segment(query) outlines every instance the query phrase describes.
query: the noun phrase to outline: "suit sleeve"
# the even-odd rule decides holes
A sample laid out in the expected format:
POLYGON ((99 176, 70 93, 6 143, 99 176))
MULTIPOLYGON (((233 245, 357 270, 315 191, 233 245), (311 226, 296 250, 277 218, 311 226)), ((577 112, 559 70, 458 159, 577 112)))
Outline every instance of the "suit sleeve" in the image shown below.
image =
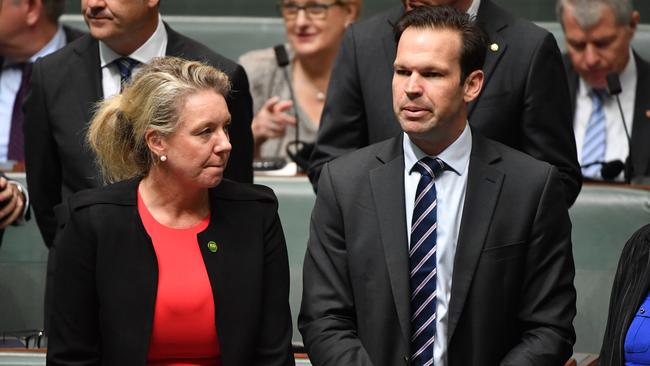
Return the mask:
POLYGON ((578 161, 572 124, 573 118, 568 84, 560 53, 552 34, 548 33, 532 56, 524 94, 524 103, 522 115, 522 148, 527 154, 556 166, 560 170, 566 201, 569 206, 574 203, 581 189, 582 177, 578 161))
POLYGON ((281 223, 277 211, 277 203, 273 215, 264 235, 265 249, 265 264, 263 278, 264 283, 263 288, 264 294, 262 308, 264 309, 255 365, 264 366, 294 366, 294 360, 291 348, 292 330, 291 313, 288 301, 289 293, 289 270, 287 249, 281 223))
POLYGON ((54 207, 61 202, 61 189, 62 185, 61 174, 61 168, 58 153, 50 127, 50 123, 46 98, 43 88, 42 63, 37 61, 34 66, 32 74, 30 91, 25 102, 25 118, 24 131, 26 175, 29 192, 37 223, 45 243, 48 247, 52 245, 57 227, 54 212, 54 207))
POLYGON ((523 283, 519 309, 517 316, 521 329, 520 342, 502 359, 501 366, 546 365, 562 365, 572 356, 572 348, 575 341, 575 333, 572 322, 576 314, 576 292, 573 283, 575 272, 571 241, 571 224, 566 206, 562 199, 563 194, 557 171, 552 167, 544 186, 533 224, 530 243, 524 265, 526 269, 523 283))
POLYGON ((331 74, 328 90, 314 149, 311 158, 311 165, 309 171, 309 178, 316 192, 322 166, 327 162, 346 153, 368 145, 367 122, 359 76, 357 58, 357 47, 354 32, 356 27, 353 25, 345 32, 344 37, 331 74))
POLYGON ((232 87, 231 94, 228 99, 228 105, 232 119, 229 131, 232 150, 227 167, 224 174, 225 177, 239 182, 252 183, 253 179, 253 171, 252 167, 253 153, 253 139, 251 125, 253 116, 252 107, 252 102, 247 75, 242 67, 237 65, 234 71, 230 76, 232 87))
POLYGON ((325 366, 372 366, 370 358, 357 335, 355 307, 349 275, 343 221, 327 163, 323 169, 319 183, 319 191, 311 219, 309 240, 303 268, 303 293, 298 325, 311 360, 314 365, 325 366))
POLYGON ((48 281, 55 279, 53 284, 52 303, 48 334, 49 338, 47 360, 48 365, 100 365, 99 305, 95 283, 95 275, 96 239, 90 230, 91 225, 87 216, 77 212, 63 230, 57 238, 56 254, 53 258, 56 263, 56 276, 48 277, 48 281))

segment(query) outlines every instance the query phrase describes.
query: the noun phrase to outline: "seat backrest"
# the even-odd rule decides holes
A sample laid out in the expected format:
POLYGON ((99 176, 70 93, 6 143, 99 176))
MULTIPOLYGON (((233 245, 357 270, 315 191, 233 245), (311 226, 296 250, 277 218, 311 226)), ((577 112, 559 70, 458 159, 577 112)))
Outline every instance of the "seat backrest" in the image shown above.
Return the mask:
MULTIPOLYGON (((235 17, 211 17, 189 16, 163 16, 164 21, 177 32, 196 40, 204 44, 213 50, 231 59, 235 60, 242 54, 250 50, 269 47, 286 42, 285 28, 281 18, 235 17)), ((61 18, 63 23, 82 30, 87 31, 87 27, 80 15, 65 15, 61 18)))

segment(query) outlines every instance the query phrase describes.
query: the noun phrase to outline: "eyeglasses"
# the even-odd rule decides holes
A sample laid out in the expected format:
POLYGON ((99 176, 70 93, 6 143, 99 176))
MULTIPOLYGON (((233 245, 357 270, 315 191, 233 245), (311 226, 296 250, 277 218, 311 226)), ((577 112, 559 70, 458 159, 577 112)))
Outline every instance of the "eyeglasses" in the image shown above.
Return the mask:
POLYGON ((307 17, 318 20, 326 18, 328 9, 334 6, 343 6, 345 2, 338 0, 331 3, 324 3, 310 2, 304 5, 300 5, 294 2, 280 2, 278 6, 282 15, 285 19, 292 20, 298 17, 299 10, 304 10, 307 17))

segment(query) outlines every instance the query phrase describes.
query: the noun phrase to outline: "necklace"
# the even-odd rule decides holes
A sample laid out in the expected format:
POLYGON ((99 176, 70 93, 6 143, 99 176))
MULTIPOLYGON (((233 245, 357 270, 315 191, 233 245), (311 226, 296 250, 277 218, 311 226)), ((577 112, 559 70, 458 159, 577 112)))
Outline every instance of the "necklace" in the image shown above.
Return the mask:
POLYGON ((325 100, 325 93, 320 91, 319 90, 316 94, 316 99, 321 102, 325 100))

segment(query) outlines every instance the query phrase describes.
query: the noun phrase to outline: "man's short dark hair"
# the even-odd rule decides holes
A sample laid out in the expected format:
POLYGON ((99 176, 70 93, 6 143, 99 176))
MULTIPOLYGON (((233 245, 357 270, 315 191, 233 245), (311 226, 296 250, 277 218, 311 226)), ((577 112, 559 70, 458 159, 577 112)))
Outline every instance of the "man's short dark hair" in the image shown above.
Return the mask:
POLYGON ((398 44, 402 34, 407 28, 412 27, 418 29, 447 29, 459 32, 461 36, 462 46, 460 57, 461 79, 462 83, 470 73, 476 70, 481 70, 484 63, 487 50, 487 36, 484 32, 469 15, 465 14, 450 6, 418 6, 407 12, 403 15, 395 26, 395 40, 398 44))

